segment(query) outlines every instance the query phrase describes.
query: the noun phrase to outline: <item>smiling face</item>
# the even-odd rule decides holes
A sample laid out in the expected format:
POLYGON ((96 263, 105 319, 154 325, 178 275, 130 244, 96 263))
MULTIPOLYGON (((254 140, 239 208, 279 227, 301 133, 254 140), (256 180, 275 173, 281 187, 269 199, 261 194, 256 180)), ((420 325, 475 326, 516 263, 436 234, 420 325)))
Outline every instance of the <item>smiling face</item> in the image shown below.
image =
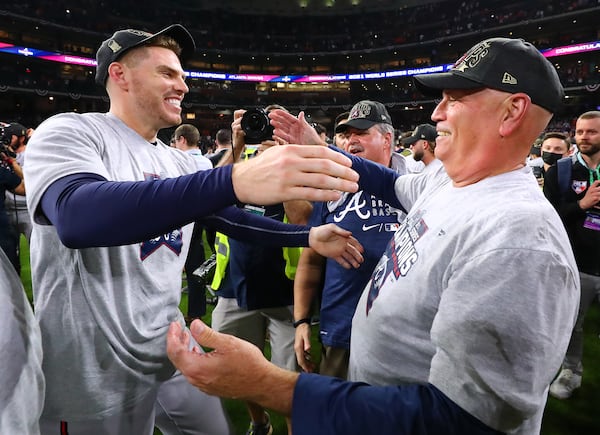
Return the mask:
POLYGON ((182 120, 181 113, 181 105, 184 95, 190 90, 185 83, 185 75, 178 57, 170 48, 154 46, 136 48, 127 53, 118 61, 109 66, 109 82, 107 89, 111 98, 111 110, 129 126, 150 141, 154 140, 158 130, 180 124, 182 120))
POLYGON ((141 50, 148 52, 132 69, 130 94, 134 99, 136 108, 142 113, 146 114, 148 122, 155 122, 159 129, 176 125, 181 123, 181 103, 184 96, 189 90, 185 82, 185 75, 177 55, 169 49, 161 47, 147 47, 141 50))
POLYGON ((469 184, 493 174, 497 174, 503 164, 515 158, 509 154, 514 152, 514 147, 501 143, 503 139, 500 133, 501 126, 506 116, 509 99, 509 94, 491 89, 481 89, 477 90, 445 90, 441 101, 433 112, 431 119, 437 123, 436 155, 443 163, 446 171, 455 184, 469 184))
POLYGON ((390 162, 391 154, 391 149, 392 133, 382 133, 378 125, 374 125, 366 130, 362 130, 352 127, 348 127, 344 132, 346 139, 343 150, 351 154, 388 166, 390 162))

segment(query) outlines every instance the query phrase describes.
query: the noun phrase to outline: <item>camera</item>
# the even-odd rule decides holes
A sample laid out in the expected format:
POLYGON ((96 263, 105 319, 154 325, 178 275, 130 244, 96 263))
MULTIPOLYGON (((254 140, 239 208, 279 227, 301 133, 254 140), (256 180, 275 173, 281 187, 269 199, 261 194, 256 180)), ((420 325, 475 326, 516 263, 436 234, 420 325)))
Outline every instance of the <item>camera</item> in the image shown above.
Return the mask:
POLYGON ((270 123, 267 113, 264 109, 258 108, 254 108, 246 111, 242 116, 241 125, 242 129, 245 133, 245 144, 259 144, 265 140, 271 140, 273 136, 273 128, 270 123))
POLYGON ((10 147, 12 136, 7 130, 6 128, 2 128, 0 135, 0 153, 7 157, 12 158, 16 158, 16 154, 10 147))

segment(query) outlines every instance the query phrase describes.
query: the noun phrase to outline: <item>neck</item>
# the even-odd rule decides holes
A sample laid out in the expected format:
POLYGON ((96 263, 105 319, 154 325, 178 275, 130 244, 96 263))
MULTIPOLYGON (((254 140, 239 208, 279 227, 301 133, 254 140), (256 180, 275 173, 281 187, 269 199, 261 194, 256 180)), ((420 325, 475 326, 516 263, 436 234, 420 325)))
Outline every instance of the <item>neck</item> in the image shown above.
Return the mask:
POLYGON ((434 159, 435 161, 435 156, 428 154, 424 154, 422 161, 426 166, 430 164, 434 159))
POLYGON ((109 113, 120 119, 126 125, 137 133, 143 138, 149 142, 153 143, 157 141, 157 136, 158 130, 154 128, 147 123, 136 118, 128 115, 126 110, 120 110, 112 106, 109 113))
POLYGON ((582 158, 585 162, 589 169, 595 169, 599 166, 600 162, 600 152, 593 153, 595 154, 589 155, 580 153, 580 154, 582 158))

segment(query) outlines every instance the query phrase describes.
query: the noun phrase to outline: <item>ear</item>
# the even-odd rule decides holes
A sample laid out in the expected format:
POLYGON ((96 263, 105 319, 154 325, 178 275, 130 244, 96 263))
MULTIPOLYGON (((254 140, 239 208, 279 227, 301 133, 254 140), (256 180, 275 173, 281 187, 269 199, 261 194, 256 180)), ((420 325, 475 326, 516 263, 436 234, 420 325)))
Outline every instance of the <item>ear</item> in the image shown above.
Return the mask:
POLYGON ((112 79, 112 81, 120 87, 127 87, 127 83, 126 68, 122 63, 118 62, 112 62, 108 68, 108 77, 112 79))
POLYGON ((386 147, 391 150, 392 148, 392 133, 388 132, 384 135, 386 147))
POLYGON ((511 94, 503 103, 504 112, 499 129, 499 133, 503 137, 511 135, 522 123, 529 108, 532 103, 530 97, 523 93, 517 93, 515 94, 511 94))

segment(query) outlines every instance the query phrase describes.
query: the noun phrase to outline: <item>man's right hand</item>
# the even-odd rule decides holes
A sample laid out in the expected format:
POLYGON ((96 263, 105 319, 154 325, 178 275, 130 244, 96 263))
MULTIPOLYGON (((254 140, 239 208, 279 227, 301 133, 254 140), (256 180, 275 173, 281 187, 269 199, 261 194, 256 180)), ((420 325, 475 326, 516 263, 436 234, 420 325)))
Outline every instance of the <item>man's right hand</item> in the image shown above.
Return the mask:
POLYGON ((256 157, 247 161, 235 164, 232 173, 233 188, 240 202, 266 205, 280 203, 285 201, 302 199, 312 201, 333 201, 338 200, 343 192, 356 192, 358 188, 358 174, 351 169, 351 160, 339 153, 325 147, 315 146, 288 145, 284 146, 272 147, 256 157))
POLYGON ((586 210, 592 208, 599 208, 600 200, 600 180, 595 180, 590 186, 587 190, 583 198, 578 201, 579 206, 582 210, 586 210))

